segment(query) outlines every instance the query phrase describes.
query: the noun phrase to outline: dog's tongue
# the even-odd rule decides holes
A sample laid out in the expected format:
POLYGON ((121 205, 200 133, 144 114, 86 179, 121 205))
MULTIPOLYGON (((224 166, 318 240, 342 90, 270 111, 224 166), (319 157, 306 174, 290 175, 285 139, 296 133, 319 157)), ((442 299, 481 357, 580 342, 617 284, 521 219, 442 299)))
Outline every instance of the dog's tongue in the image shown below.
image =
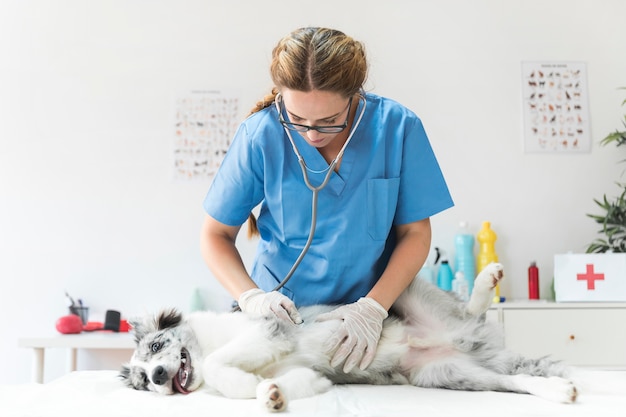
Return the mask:
POLYGON ((190 381, 191 377, 191 359, 186 349, 181 352, 181 364, 179 369, 177 373, 173 379, 173 386, 176 391, 183 394, 187 394, 191 392, 186 388, 190 381))
POLYGON ((173 384, 176 391, 182 394, 187 394, 191 392, 184 387, 186 384, 188 380, 188 376, 186 371, 185 371, 182 366, 173 380, 174 384, 173 384))

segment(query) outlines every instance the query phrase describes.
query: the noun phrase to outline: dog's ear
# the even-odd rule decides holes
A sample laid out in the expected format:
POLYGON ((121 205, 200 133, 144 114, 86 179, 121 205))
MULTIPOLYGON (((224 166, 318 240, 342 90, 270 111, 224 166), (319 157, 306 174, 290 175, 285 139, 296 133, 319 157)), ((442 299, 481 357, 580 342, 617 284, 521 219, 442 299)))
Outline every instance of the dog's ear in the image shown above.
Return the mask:
POLYGON ((182 314, 175 309, 168 310, 162 310, 156 318, 156 326, 158 330, 164 330, 170 328, 176 327, 181 323, 182 319, 182 314))
POLYGON ((175 309, 170 309, 166 310, 163 310, 155 315, 139 318, 132 318, 129 322, 132 327, 135 337, 135 342, 138 344, 141 339, 147 334, 173 327, 174 327, 181 323, 182 319, 182 314, 175 309))
POLYGON ((135 342, 138 346, 140 340, 146 335, 153 332, 157 330, 153 317, 147 317, 137 317, 129 319, 129 323, 133 331, 135 342))
POLYGON ((119 375, 118 376, 124 380, 126 381, 129 379, 130 375, 130 368, 127 364, 123 364, 119 375))
POLYGON ((145 372, 142 368, 132 366, 129 362, 128 364, 123 364, 119 376, 124 384, 128 387, 138 390, 143 390, 148 391, 148 385, 149 381, 145 372))
POLYGON ((137 346, 142 338, 148 334, 155 332, 159 330, 158 325, 158 319, 159 315, 144 315, 146 316, 136 317, 129 319, 129 323, 132 328, 134 335, 137 346))

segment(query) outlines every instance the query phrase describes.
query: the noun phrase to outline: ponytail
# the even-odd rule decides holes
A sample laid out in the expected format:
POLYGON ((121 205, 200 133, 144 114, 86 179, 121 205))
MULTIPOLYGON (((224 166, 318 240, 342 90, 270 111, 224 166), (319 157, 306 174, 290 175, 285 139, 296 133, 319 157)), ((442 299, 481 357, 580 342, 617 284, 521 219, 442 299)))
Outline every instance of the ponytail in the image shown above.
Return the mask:
MULTIPOLYGON (((249 116, 266 108, 274 104, 275 99, 278 93, 278 89, 275 87, 271 89, 271 93, 264 96, 262 100, 258 101, 254 107, 250 111, 248 115, 249 116)), ((248 219, 248 225, 247 234, 248 240, 260 234, 258 229, 256 217, 250 212, 248 219)))
POLYGON ((278 89, 275 87, 271 89, 271 93, 264 96, 262 100, 258 101, 254 107, 250 111, 248 115, 249 116, 266 108, 274 104, 275 99, 278 93, 278 89))

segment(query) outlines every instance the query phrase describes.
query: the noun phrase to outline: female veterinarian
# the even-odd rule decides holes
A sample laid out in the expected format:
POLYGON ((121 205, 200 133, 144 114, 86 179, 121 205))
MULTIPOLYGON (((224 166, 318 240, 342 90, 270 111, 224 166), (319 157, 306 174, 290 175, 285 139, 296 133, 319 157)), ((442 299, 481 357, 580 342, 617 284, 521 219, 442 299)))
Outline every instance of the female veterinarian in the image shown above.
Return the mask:
POLYGON ((431 230, 429 217, 453 205, 448 189, 421 122, 415 114, 395 101, 363 91, 368 67, 363 45, 338 30, 309 27, 296 30, 282 39, 273 50, 270 72, 275 88, 240 126, 204 201, 207 214, 202 231, 202 254, 212 273, 237 301, 242 311, 273 314, 297 324, 302 322, 296 307, 322 303, 339 306, 317 320, 343 320, 335 339, 328 341, 328 351, 334 354, 331 364, 348 372, 355 366, 365 369, 373 359, 387 311, 423 265, 430 248, 431 230), (259 203, 261 207, 257 222, 260 240, 251 273, 247 273, 235 244, 240 227, 259 203), (285 277, 292 278, 281 287, 276 289, 285 277))

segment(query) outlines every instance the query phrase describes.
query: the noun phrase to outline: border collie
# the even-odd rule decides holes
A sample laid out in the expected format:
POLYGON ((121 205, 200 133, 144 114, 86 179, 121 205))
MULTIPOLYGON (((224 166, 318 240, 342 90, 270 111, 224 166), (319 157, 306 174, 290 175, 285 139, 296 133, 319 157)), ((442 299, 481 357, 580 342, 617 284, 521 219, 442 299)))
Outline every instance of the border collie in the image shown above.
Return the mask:
POLYGON ((576 386, 566 378, 566 366, 547 358, 529 359, 505 349, 499 325, 485 320, 485 313, 491 304, 495 286, 503 277, 502 265, 493 263, 486 267, 476 278, 472 296, 467 303, 421 279, 415 279, 394 304, 384 325, 374 361, 366 370, 357 367, 345 374, 341 365, 332 368, 325 343, 340 325, 339 321, 315 321, 316 316, 333 308, 329 306, 316 306, 299 308, 305 323, 300 325, 284 322, 271 315, 257 316, 240 313, 195 312, 185 317, 174 309, 164 310, 154 316, 131 320, 137 346, 129 362, 123 366, 121 375, 128 387, 165 394, 192 392, 204 385, 229 398, 257 398, 268 411, 283 411, 289 401, 322 393, 334 384, 408 384, 424 387, 480 391, 501 391, 531 394, 558 402, 571 403, 577 399, 576 386))

